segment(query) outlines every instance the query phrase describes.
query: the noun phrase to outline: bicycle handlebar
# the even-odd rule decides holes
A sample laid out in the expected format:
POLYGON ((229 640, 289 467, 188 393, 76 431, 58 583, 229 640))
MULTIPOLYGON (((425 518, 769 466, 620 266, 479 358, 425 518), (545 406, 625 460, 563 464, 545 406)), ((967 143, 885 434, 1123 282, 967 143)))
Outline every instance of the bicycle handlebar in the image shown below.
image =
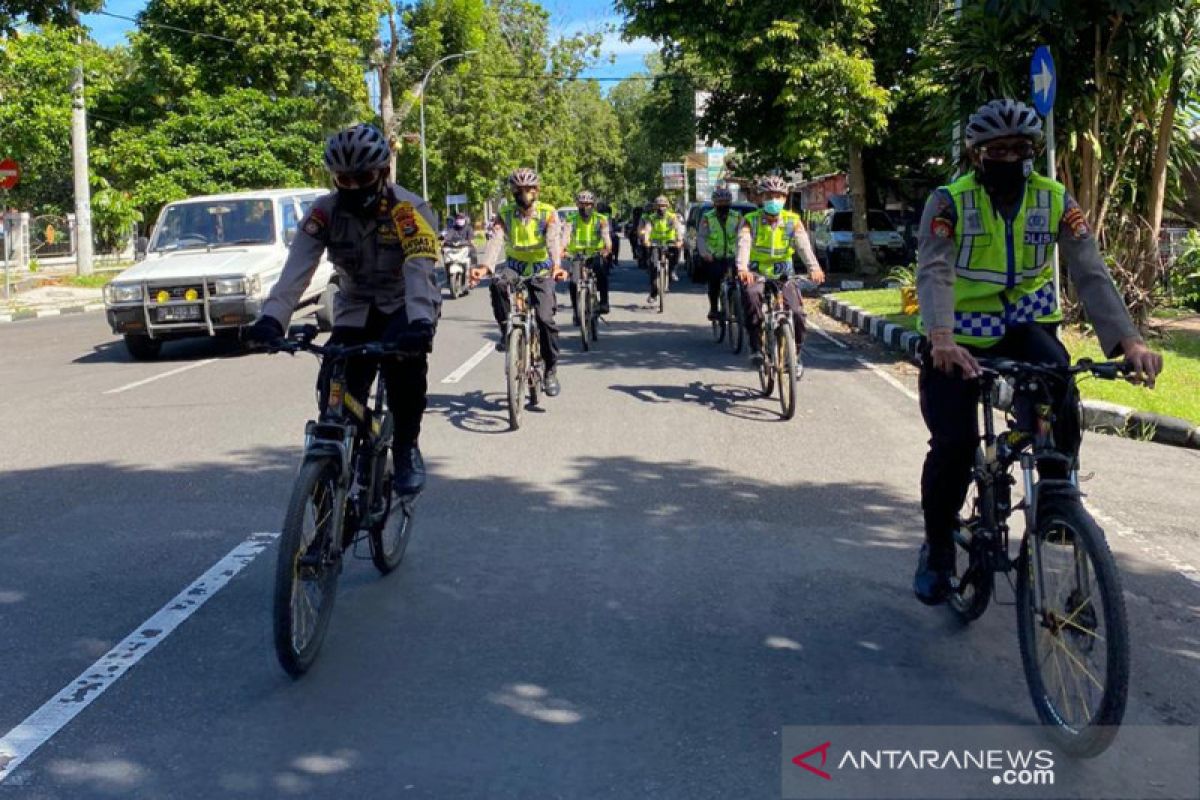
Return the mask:
POLYGON ((994 359, 982 358, 977 361, 983 369, 983 378, 990 379, 1003 375, 1024 376, 1033 374, 1063 379, 1086 372, 1099 379, 1114 380, 1134 372, 1132 366, 1126 361, 1115 361, 1095 362, 1090 359, 1084 358, 1072 365, 1036 364, 1001 358, 994 359))
POLYGON ((422 337, 420 342, 400 340, 388 343, 378 342, 370 342, 359 345, 339 345, 335 344, 317 345, 313 341, 318 332, 315 326, 307 325, 298 333, 265 346, 264 351, 270 353, 285 352, 291 354, 302 351, 310 352, 323 358, 341 359, 365 356, 372 357, 399 356, 417 357, 427 352, 428 342, 422 337))

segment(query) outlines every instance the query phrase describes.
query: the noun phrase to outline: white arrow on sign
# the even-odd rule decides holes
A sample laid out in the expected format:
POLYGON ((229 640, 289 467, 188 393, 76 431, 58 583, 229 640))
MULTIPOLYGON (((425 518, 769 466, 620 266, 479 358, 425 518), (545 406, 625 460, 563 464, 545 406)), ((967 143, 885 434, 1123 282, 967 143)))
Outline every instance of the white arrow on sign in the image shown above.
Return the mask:
POLYGON ((20 174, 18 169, 6 169, 0 168, 0 178, 7 177, 16 177, 20 174))
POLYGON ((1041 96, 1044 103, 1047 100, 1053 86, 1054 78, 1048 67, 1047 62, 1043 60, 1040 63, 1040 72, 1033 76, 1035 93, 1041 96))

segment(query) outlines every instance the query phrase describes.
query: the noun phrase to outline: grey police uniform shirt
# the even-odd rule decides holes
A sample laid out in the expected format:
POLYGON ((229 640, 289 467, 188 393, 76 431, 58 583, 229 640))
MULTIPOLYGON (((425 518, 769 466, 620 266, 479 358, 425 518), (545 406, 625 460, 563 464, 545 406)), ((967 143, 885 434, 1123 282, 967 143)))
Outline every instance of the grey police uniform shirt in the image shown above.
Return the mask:
POLYGON ((365 218, 336 210, 337 195, 334 191, 317 199, 302 220, 280 277, 263 306, 263 314, 277 320, 285 329, 324 252, 328 255, 339 277, 339 290, 335 300, 334 325, 364 328, 372 305, 388 315, 404 307, 409 321, 436 322, 442 297, 435 276, 437 245, 435 221, 428 204, 420 196, 389 182, 376 214, 365 218))
MULTIPOLYGON (((1064 199, 1064 211, 1057 236, 1060 257, 1100 341, 1103 350, 1110 358, 1119 355, 1121 340, 1140 335, 1114 283, 1080 207, 1069 194, 1064 199)), ((946 188, 940 188, 932 193, 925 206, 918 236, 918 258, 917 287, 920 310, 926 332, 941 328, 952 330, 954 326, 954 289, 958 244, 953 233, 958 214, 946 188)))

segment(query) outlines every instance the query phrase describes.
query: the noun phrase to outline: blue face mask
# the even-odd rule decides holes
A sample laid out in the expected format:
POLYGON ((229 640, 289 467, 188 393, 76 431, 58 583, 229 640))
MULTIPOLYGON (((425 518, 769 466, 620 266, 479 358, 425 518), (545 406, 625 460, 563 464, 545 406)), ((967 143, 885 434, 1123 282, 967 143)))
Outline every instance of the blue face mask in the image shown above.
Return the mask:
POLYGON ((774 216, 780 214, 784 208, 784 200, 776 199, 764 201, 763 210, 768 214, 774 216))

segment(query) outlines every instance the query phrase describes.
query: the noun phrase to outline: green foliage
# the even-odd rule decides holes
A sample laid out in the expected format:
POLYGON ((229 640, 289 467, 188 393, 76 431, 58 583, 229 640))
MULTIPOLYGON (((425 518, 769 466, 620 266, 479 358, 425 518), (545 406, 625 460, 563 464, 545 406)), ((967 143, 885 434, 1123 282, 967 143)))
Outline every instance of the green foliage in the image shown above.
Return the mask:
POLYGON ((101 186, 91 194, 93 231, 98 251, 102 253, 117 251, 128 241, 128 235, 133 225, 143 220, 143 215, 138 209, 129 193, 115 190, 101 178, 101 186))
POLYGON ((95 166, 111 177, 114 186, 130 188, 135 207, 151 219, 162 204, 192 195, 252 189, 310 185, 324 178, 321 174, 322 132, 317 118, 315 101, 310 98, 274 98, 256 89, 228 89, 215 97, 196 91, 182 98, 175 109, 151 125, 127 128, 114 134, 110 145, 96 154, 95 166))
POLYGON ((1191 229, 1182 243, 1182 249, 1171 270, 1169 278, 1169 294, 1171 302, 1200 312, 1200 232, 1191 229))
POLYGON ((92 12, 101 8, 104 0, 76 0, 72 2, 64 2, 60 0, 0 0, 0 34, 12 34, 19 23, 38 25, 52 24, 62 26, 70 24, 72 20, 71 9, 75 8, 82 13, 92 12))
POLYGON ((252 88, 271 95, 315 98, 319 118, 329 126, 352 120, 365 108, 366 90, 363 78, 368 53, 377 36, 378 19, 387 6, 383 0, 306 0, 300 3, 282 3, 272 0, 151 0, 139 17, 143 25, 131 39, 147 78, 169 107, 170 100, 198 90, 217 95, 226 87, 252 88), (224 39, 193 35, 188 30, 213 34, 224 39))

